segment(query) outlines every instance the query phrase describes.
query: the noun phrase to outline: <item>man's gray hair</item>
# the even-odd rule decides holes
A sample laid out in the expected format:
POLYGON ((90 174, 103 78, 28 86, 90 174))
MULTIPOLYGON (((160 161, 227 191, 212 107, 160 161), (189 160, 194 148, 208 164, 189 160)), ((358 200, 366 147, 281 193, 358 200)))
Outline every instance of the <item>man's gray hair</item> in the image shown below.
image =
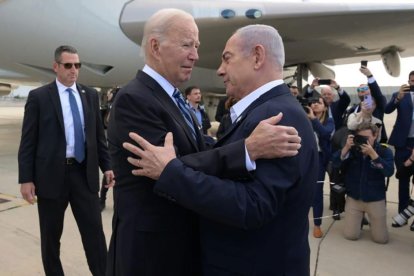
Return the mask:
POLYGON ((267 57, 273 62, 282 68, 283 68, 285 61, 285 54, 283 41, 277 30, 273 27, 268 25, 258 24, 253 25, 249 25, 241 28, 234 33, 239 36, 243 42, 242 51, 245 55, 249 55, 255 46, 259 44, 263 46, 266 50, 267 57))
POLYGON ((76 49, 76 48, 73 47, 68 45, 61 45, 63 46, 59 46, 55 51, 54 58, 56 63, 61 61, 61 57, 62 53, 66 52, 72 54, 76 54, 78 53, 76 49))
POLYGON ((174 26, 174 23, 177 18, 181 18, 185 17, 193 19, 192 15, 184 11, 179 9, 170 8, 168 9, 162 9, 153 14, 147 21, 144 27, 144 31, 141 46, 141 55, 145 58, 145 50, 148 40, 150 36, 154 36, 161 42, 166 39, 166 35, 170 29, 170 28, 174 26))

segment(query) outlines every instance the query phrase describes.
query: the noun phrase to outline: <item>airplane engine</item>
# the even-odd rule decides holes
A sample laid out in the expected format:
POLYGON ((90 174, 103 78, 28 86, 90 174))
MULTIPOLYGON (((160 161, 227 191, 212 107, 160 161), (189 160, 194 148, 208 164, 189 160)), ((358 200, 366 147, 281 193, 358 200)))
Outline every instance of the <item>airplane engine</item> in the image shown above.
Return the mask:
POLYGON ((11 85, 9 84, 4 83, 0 83, 0 96, 5 96, 10 94, 11 90, 11 85))
POLYGON ((322 63, 313 62, 311 63, 307 63, 307 66, 314 77, 318 77, 324 79, 335 79, 335 72, 322 63))
POLYGON ((400 74, 400 55, 398 50, 396 46, 392 46, 382 50, 381 56, 382 58, 383 64, 388 74, 394 77, 398 77, 400 74))

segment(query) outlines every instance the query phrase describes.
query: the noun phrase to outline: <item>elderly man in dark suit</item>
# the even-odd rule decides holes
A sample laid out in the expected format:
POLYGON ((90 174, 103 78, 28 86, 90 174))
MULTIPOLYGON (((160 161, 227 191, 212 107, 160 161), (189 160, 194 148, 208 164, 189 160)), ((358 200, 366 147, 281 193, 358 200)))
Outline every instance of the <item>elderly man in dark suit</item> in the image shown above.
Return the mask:
POLYGON ((102 170, 108 182, 108 187, 114 185, 114 177, 110 165, 110 160, 100 114, 98 94, 95 90, 76 83, 81 63, 76 49, 70 46, 59 46, 55 52, 55 60, 53 67, 56 74, 55 81, 30 92, 26 103, 22 131, 21 141, 18 155, 19 169, 19 182, 21 186, 21 193, 26 201, 33 204, 37 195, 41 240, 41 248, 43 264, 46 275, 64 275, 60 259, 60 239, 62 235, 65 211, 69 203, 79 228, 90 271, 95 275, 104 275, 106 264, 106 245, 99 204, 99 166, 102 170))
POLYGON ((213 165, 216 160, 199 157, 203 154, 198 153, 176 158, 171 134, 167 134, 165 147, 155 147, 136 134, 130 134, 142 146, 143 150, 129 143, 125 147, 142 158, 128 160, 138 168, 132 172, 137 175, 143 175, 157 179, 154 190, 172 201, 200 214, 200 225, 203 275, 309 275, 310 251, 308 241, 309 224, 308 214, 317 177, 318 154, 313 130, 302 108, 283 81, 284 49, 282 39, 273 27, 264 25, 250 25, 237 30, 227 43, 222 55, 222 63, 217 73, 223 77, 227 94, 240 99, 230 110, 233 124, 225 136, 218 141, 216 147, 228 145, 248 136, 260 121, 281 111, 284 115, 281 122, 286 125, 295 127, 304 141, 298 155, 293 157, 256 160, 256 168, 254 173, 232 174, 222 167, 213 165))
MULTIPOLYGON (((165 9, 157 12, 147 21, 141 46, 145 52, 146 66, 137 73, 136 78, 122 88, 118 94, 112 109, 108 130, 109 145, 117 181, 114 191, 115 206, 107 275, 166 275, 189 276, 198 275, 200 271, 200 263, 198 217, 192 212, 154 193, 153 189, 155 181, 146 177, 138 177, 130 174, 134 167, 127 162, 130 153, 121 146, 126 141, 132 141, 128 136, 130 131, 137 132, 154 144, 161 146, 168 131, 174 134, 177 153, 182 156, 205 149, 203 138, 195 123, 196 118, 192 116, 177 88, 189 79, 195 63, 198 59, 198 29, 192 16, 185 12, 175 9, 165 9)), ((205 159, 213 160, 211 167, 220 166, 230 173, 238 174, 245 171, 247 166, 254 166, 253 162, 246 165, 249 156, 253 161, 265 154, 274 154, 274 148, 282 150, 282 156, 297 154, 299 137, 293 127, 271 126, 269 129, 277 128, 276 134, 269 135, 270 141, 261 140, 261 145, 255 145, 254 139, 241 139, 222 148, 204 152, 205 159), (273 137, 279 137, 281 143, 274 143, 273 137)), ((271 125, 262 122, 262 127, 271 125)))

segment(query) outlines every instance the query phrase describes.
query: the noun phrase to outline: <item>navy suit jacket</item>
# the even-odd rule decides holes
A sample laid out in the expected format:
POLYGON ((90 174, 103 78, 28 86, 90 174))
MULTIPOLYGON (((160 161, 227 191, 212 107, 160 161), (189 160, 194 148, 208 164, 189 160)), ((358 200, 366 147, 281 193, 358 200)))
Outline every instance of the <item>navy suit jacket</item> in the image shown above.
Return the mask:
MULTIPOLYGON (((170 201, 166 200, 153 192, 154 180, 144 177, 134 176, 131 172, 134 168, 126 159, 133 155, 122 147, 122 143, 127 142, 134 143, 128 136, 129 132, 136 132, 154 145, 163 145, 165 136, 169 132, 173 132, 174 142, 178 156, 183 156, 204 149, 204 141, 197 127, 195 126, 197 141, 194 140, 189 128, 176 104, 156 81, 144 72, 139 71, 136 77, 119 91, 112 107, 108 128, 108 140, 116 181, 114 188, 114 207, 113 230, 108 261, 108 275, 164 275, 191 276, 195 275, 199 269, 199 245, 198 218, 194 213, 170 201)), ((244 141, 241 140, 225 149, 209 151, 205 153, 211 160, 223 156, 234 156, 240 161, 234 162, 229 157, 225 158, 230 163, 226 170, 245 171, 244 157, 244 141)), ((214 161, 212 166, 220 163, 214 161)))
POLYGON ((389 144, 390 144, 396 147, 405 147, 408 136, 412 122, 413 110, 413 102, 411 97, 411 93, 406 93, 402 99, 397 103, 394 102, 398 94, 398 92, 393 93, 391 100, 388 103, 385 108, 385 113, 388 114, 392 113, 397 108, 397 117, 392 131, 389 140, 389 144))
MULTIPOLYGON (((36 187, 36 194, 41 197, 50 198, 58 198, 64 190, 64 183, 66 152, 66 141, 62 109, 57 86, 55 81, 46 85, 30 91, 25 107, 25 114, 23 122, 21 142, 18 155, 19 165, 19 183, 33 182, 36 187)), ((84 113, 87 177, 88 186, 91 191, 97 193, 99 190, 99 167, 104 171, 110 170, 110 158, 107 149, 106 140, 100 114, 98 93, 95 90, 85 86, 77 84, 77 90, 79 91, 84 113)))
POLYGON ((285 115, 279 124, 296 127, 303 142, 298 155, 293 157, 256 161, 257 169, 249 174, 232 174, 223 169, 211 168, 214 161, 205 157, 202 163, 197 153, 173 160, 166 166, 153 190, 167 195, 172 200, 187 208, 195 211, 201 215, 200 231, 201 236, 203 275, 309 275, 309 261, 310 251, 308 241, 309 226, 308 221, 308 214, 317 177, 318 152, 312 127, 303 109, 290 92, 286 85, 280 85, 262 95, 245 110, 221 140, 217 143, 216 149, 240 139, 248 137, 260 121, 281 112, 285 115))

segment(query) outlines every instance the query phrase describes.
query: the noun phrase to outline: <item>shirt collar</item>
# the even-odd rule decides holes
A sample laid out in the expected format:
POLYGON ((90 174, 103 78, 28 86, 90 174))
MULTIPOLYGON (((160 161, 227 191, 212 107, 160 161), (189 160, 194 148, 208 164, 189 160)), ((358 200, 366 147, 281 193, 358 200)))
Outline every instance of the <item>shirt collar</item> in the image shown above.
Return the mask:
POLYGON ((167 93, 171 98, 175 90, 175 87, 156 71, 146 64, 142 70, 144 72, 154 79, 167 93))
POLYGON ((68 87, 64 85, 60 82, 58 81, 60 80, 56 79, 56 84, 59 92, 63 92, 64 91, 68 88, 70 88, 74 91, 78 92, 77 89, 76 83, 75 83, 70 87, 68 87))
POLYGON ((280 80, 275 80, 267 83, 258 88, 240 100, 230 108, 230 116, 233 124, 236 120, 250 105, 252 103, 259 97, 273 88, 284 83, 283 80, 279 79, 280 80))

